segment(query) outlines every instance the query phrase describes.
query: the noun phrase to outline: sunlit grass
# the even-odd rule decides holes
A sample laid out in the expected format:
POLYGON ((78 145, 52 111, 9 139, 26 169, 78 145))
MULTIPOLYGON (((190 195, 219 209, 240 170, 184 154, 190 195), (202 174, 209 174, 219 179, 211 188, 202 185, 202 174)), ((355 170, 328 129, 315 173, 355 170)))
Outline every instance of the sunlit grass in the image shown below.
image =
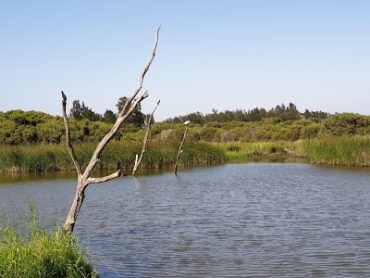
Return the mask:
POLYGON ((40 228, 36 212, 34 206, 31 206, 32 217, 29 222, 29 232, 22 236, 13 226, 0 226, 0 277, 5 278, 42 277, 97 277, 95 270, 88 261, 84 252, 79 251, 78 244, 76 240, 70 236, 63 234, 62 229, 57 229, 49 235, 44 229, 40 228))
MULTIPOLYGON (((5 146, 0 146, 0 170, 26 172, 34 172, 66 170, 74 170, 74 167, 64 144, 53 145, 37 144, 35 145, 5 146)), ((103 153, 97 169, 104 170, 116 169, 124 166, 128 168, 133 167, 135 155, 141 151, 141 142, 130 141, 126 142, 120 141, 112 141, 106 148, 103 153)), ((186 142, 184 146, 184 151, 181 156, 180 165, 200 165, 219 164, 224 162, 224 155, 222 150, 209 143, 203 142, 186 142)), ((152 141, 148 143, 147 150, 143 158, 142 167, 152 169, 168 167, 174 164, 178 148, 180 142, 174 141, 158 142, 152 141)), ((86 166, 96 146, 96 143, 84 143, 75 145, 76 154, 80 163, 84 166, 86 166)))
POLYGON ((298 151, 307 157, 311 163, 333 165, 370 167, 370 136, 353 136, 349 137, 329 137, 302 141, 299 145, 298 151))
POLYGON ((255 142, 245 143, 241 142, 223 143, 214 143, 214 145, 218 146, 225 152, 226 161, 231 162, 244 162, 256 157, 276 155, 284 155, 286 152, 286 150, 294 150, 297 143, 286 141, 273 141, 271 142, 255 142))

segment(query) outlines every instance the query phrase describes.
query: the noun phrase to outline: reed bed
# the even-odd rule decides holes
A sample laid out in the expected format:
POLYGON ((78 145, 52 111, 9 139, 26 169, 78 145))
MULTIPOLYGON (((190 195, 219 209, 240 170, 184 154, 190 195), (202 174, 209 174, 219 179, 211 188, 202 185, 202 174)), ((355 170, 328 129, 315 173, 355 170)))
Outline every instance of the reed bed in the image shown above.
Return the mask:
MULTIPOLYGON (((75 170, 65 145, 60 144, 56 145, 35 144, 37 145, 4 146, 0 146, 0 170, 8 172, 41 172, 64 171, 75 170)), ((107 146, 97 167, 98 170, 108 170, 120 168, 132 168, 135 160, 135 155, 141 151, 141 143, 133 141, 124 142, 120 141, 113 141, 107 146)), ((205 142, 187 142, 184 147, 184 151, 181 156, 180 164, 184 166, 197 165, 201 165, 220 164, 224 162, 224 154, 222 149, 205 142)), ((155 169, 169 167, 174 164, 178 148, 179 142, 172 141, 162 142, 152 141, 148 143, 147 150, 143 157, 142 168, 155 169)), ((86 166, 96 146, 94 143, 75 144, 75 149, 78 159, 83 166, 86 166)))
POLYGON ((320 164, 340 166, 349 166, 370 167, 370 136, 348 136, 344 137, 328 137, 302 141, 296 146, 299 153, 307 157, 312 164, 320 164))
MULTIPOLYGON (((198 165, 204 165, 221 164, 225 162, 244 162, 260 158, 272 159, 284 156, 294 158, 303 157, 313 164, 319 164, 370 167, 370 136, 348 136, 344 137, 327 137, 294 141, 245 142, 213 143, 198 141, 189 141, 185 143, 184 150, 181 156, 180 163, 182 167, 198 165)), ((65 171, 74 171, 74 167, 64 144, 53 145, 35 144, 37 145, 0 146, 0 171, 7 172, 42 172, 65 171)), ((121 168, 130 170, 133 166, 136 154, 141 152, 141 142, 133 141, 112 141, 104 151, 101 160, 98 164, 97 170, 113 170, 121 168)), ((166 169, 174 165, 179 143, 175 141, 149 141, 140 169, 166 169)), ((76 154, 81 164, 86 166, 96 146, 96 143, 81 143, 75 145, 76 154)))

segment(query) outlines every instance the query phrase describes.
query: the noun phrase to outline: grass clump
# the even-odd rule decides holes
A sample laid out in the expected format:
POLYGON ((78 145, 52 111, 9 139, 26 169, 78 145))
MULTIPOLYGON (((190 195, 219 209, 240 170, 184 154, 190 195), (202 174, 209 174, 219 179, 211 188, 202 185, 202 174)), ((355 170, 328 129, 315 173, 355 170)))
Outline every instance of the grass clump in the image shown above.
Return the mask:
POLYGON ((28 277, 32 278, 55 277, 97 277, 95 270, 89 263, 85 254, 79 251, 77 242, 70 236, 65 235, 60 228, 50 234, 39 227, 37 219, 33 218, 31 222, 31 230, 28 235, 22 236, 12 226, 4 226, 0 227, 0 278, 19 278, 28 277))
POLYGON ((343 166, 353 166, 370 167, 370 136, 345 136, 343 137, 328 137, 302 141, 298 146, 299 152, 310 160, 310 163, 343 166))

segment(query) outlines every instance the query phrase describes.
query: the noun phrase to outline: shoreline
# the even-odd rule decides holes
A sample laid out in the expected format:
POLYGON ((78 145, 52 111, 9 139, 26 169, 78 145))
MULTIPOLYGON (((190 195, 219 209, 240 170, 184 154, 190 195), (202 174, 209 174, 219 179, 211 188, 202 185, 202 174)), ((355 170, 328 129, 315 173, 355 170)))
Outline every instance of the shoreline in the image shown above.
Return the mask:
MULTIPOLYGON (((227 163, 268 162, 306 162, 314 165, 329 166, 352 167, 370 169, 370 136, 353 136, 351 137, 343 137, 290 141, 245 142, 231 142, 225 143, 215 142, 193 141, 187 142, 180 160, 180 168, 220 165, 227 163)), ((75 169, 64 146, 60 145, 43 145, 0 146, 0 175, 20 175, 30 173, 74 173, 75 169)), ((94 172, 115 171, 120 168, 124 175, 130 175, 133 167, 135 155, 141 147, 137 142, 123 142, 117 141, 108 146, 94 172)), ((174 165, 178 146, 177 142, 170 141, 166 142, 151 141, 139 170, 138 175, 149 172, 170 171, 174 165)), ((77 156, 82 166, 86 166, 95 147, 94 143, 78 144, 76 148, 77 156)))
MULTIPOLYGON (((261 163, 295 163, 299 164, 301 163, 319 167, 338 169, 345 169, 370 171, 370 167, 368 166, 335 165, 331 164, 325 164, 313 163, 308 160, 307 157, 287 155, 277 155, 271 156, 265 155, 267 156, 261 156, 249 157, 243 160, 230 160, 226 158, 224 163, 215 164, 201 164, 181 166, 179 172, 185 170, 227 165, 228 164, 238 164, 261 163)), ((76 179, 76 174, 75 169, 68 170, 64 169, 63 170, 49 171, 17 171, 15 172, 0 170, 0 184, 4 183, 21 181, 25 179, 34 180, 36 181, 42 179, 76 179)), ((161 168, 150 168, 140 169, 135 177, 155 175, 165 173, 169 173, 173 172, 172 167, 163 167, 161 168)), ((93 172, 97 175, 102 175, 110 173, 108 168, 93 172)), ((121 177, 131 176, 131 169, 125 169, 121 177)))

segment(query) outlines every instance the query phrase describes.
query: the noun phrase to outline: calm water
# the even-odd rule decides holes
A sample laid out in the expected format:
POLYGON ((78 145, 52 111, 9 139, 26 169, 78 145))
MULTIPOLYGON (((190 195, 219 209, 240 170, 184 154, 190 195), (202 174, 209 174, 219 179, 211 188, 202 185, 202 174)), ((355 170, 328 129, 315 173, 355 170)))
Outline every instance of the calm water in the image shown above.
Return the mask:
MULTIPOLYGON (((370 277, 370 172, 344 169, 320 168, 304 164, 239 164, 183 171, 177 176, 170 173, 136 178, 126 177, 104 184, 89 187, 76 230, 83 244, 89 247, 89 252, 102 277, 302 277, 370 277)), ((0 185, 0 220, 17 223, 22 220, 28 199, 36 202, 45 226, 52 227, 61 223, 73 198, 75 182, 70 178, 54 179, 19 181, 0 185)))

